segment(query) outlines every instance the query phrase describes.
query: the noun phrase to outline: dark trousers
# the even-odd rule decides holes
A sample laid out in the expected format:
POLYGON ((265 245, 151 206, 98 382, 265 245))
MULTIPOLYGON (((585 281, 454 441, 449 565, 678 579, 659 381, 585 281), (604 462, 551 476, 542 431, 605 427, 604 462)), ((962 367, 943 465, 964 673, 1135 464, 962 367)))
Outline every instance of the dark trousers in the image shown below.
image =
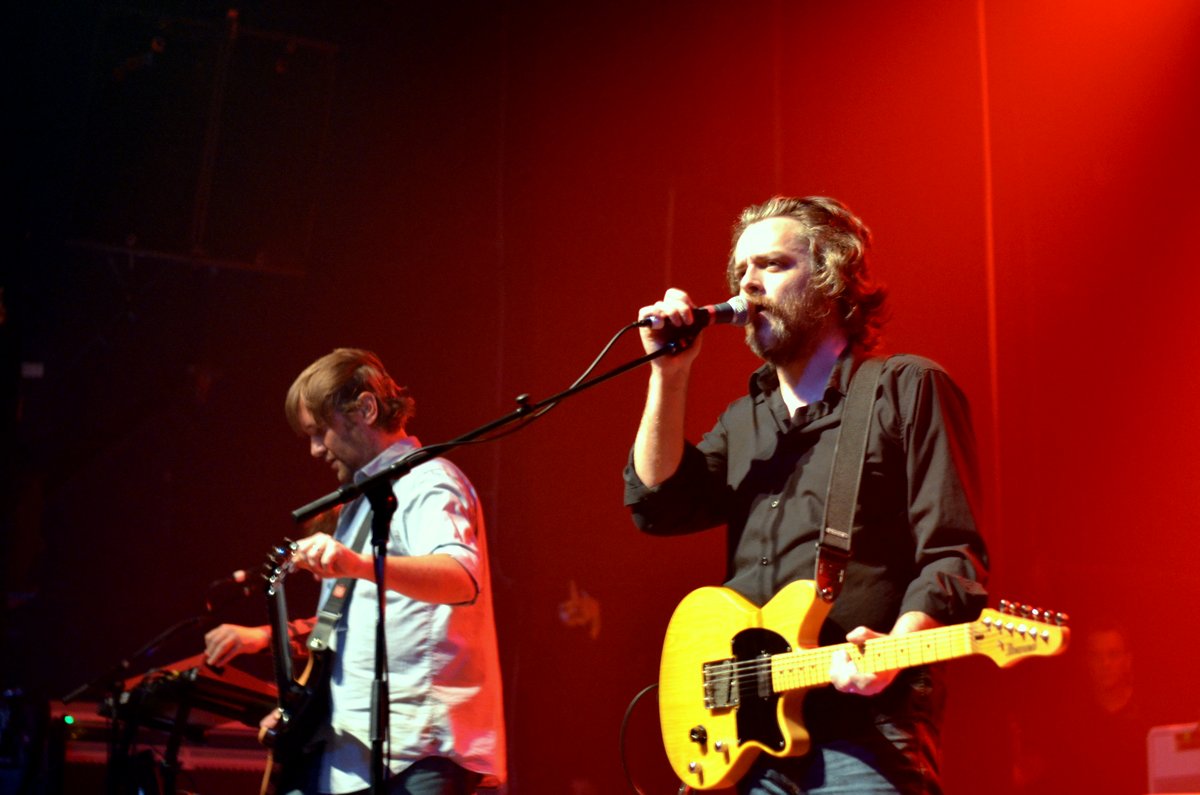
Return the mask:
POLYGON ((877 727, 878 733, 852 740, 842 740, 816 743, 805 757, 778 759, 765 754, 759 756, 749 772, 738 784, 738 795, 942 795, 938 771, 938 752, 930 729, 920 722, 904 727, 891 723, 880 723, 877 727))

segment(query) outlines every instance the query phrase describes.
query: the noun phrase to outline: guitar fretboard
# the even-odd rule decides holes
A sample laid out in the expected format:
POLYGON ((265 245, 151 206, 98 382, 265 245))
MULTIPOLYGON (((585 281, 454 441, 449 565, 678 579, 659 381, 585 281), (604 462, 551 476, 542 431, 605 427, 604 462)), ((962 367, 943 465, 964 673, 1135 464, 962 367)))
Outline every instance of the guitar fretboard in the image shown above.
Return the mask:
POLYGON ((845 650, 860 672, 868 673, 900 669, 967 656, 974 653, 970 624, 960 624, 915 632, 905 635, 876 638, 866 641, 862 651, 854 644, 849 643, 777 654, 771 657, 771 677, 773 690, 780 692, 828 684, 830 665, 834 653, 845 650))

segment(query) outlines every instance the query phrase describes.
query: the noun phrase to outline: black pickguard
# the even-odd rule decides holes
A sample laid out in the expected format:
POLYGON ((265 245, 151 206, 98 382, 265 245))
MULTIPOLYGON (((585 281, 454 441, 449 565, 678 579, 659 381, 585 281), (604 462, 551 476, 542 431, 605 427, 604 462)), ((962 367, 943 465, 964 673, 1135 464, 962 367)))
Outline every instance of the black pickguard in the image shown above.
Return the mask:
POLYGON ((739 745, 753 740, 761 743, 768 748, 779 750, 783 748, 785 742, 777 717, 777 703, 780 697, 771 686, 769 656, 790 651, 791 647, 782 636, 768 629, 754 628, 741 631, 733 638, 732 647, 734 658, 744 670, 737 676, 738 704, 736 719, 739 745), (750 666, 745 664, 760 661, 760 665, 750 666))

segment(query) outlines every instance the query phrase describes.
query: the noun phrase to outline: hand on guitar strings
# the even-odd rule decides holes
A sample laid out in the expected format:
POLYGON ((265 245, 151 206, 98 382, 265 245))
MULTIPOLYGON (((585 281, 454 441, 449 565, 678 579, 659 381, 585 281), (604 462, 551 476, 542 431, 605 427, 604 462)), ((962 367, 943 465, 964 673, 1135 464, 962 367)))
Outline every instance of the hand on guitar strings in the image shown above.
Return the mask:
MULTIPOLYGON (((882 671, 873 673, 860 672, 848 652, 844 650, 837 650, 831 655, 830 674, 830 682, 838 691, 865 696, 871 696, 881 692, 898 676, 899 670, 882 671)), ((848 633, 847 641, 859 647, 860 652, 865 641, 886 636, 882 633, 860 626, 848 633)))

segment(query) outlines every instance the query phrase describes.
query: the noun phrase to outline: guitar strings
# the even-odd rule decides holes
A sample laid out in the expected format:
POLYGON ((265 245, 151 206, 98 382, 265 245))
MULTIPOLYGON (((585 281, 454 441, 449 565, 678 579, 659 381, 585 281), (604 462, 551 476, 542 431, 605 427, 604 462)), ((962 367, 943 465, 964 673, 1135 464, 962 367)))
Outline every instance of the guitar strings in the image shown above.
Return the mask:
MULTIPOLYGON (((829 683, 829 670, 833 654, 840 650, 849 653, 861 672, 869 673, 940 661, 982 652, 982 644, 1002 642, 1004 636, 992 630, 1000 630, 1000 624, 980 625, 978 621, 921 631, 916 634, 900 636, 884 636, 867 640, 861 649, 854 643, 845 643, 824 647, 802 648, 746 660, 733 658, 726 660, 727 668, 703 672, 706 686, 726 678, 740 690, 744 684, 756 684, 765 676, 771 676, 774 690, 776 677, 791 680, 800 680, 803 684, 782 687, 783 690, 829 683), (864 669, 863 662, 876 664, 864 669)), ((1036 622, 1027 627, 1023 621, 1016 634, 1023 637, 1027 632, 1033 637, 1038 637, 1036 622)))
MULTIPOLYGON (((828 670, 834 653, 845 650, 857 664, 888 654, 894 654, 908 645, 914 652, 929 646, 940 647, 951 646, 940 654, 936 649, 930 662, 946 659, 956 643, 963 641, 958 635, 964 635, 969 646, 970 624, 937 628, 927 631, 918 639, 904 636, 872 638, 865 644, 866 648, 861 651, 855 644, 847 643, 824 647, 798 649, 749 660, 730 660, 729 679, 740 686, 743 682, 756 681, 765 673, 772 673, 776 664, 780 667, 787 666, 786 674, 793 675, 806 671, 817 674, 823 684, 828 682, 828 670), (792 658, 783 661, 778 658, 792 658)), ((875 668, 864 672, 873 672, 887 668, 875 668)))

